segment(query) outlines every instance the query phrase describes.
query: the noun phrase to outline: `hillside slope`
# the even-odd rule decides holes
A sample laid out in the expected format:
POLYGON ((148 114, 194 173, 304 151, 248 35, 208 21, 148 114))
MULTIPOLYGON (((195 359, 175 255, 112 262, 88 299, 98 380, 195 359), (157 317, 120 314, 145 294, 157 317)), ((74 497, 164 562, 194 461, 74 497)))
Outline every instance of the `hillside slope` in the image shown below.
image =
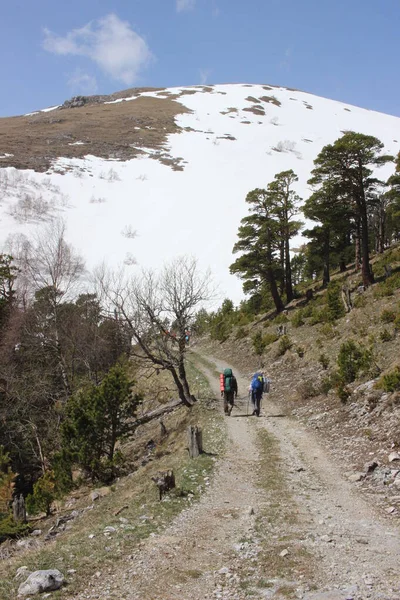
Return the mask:
MULTIPOLYGON (((277 172, 291 168, 299 175, 297 191, 304 199, 308 194, 307 183, 313 160, 324 145, 333 141, 348 129, 377 136, 384 142, 386 152, 395 154, 399 151, 400 119, 281 87, 245 84, 206 86, 157 90, 129 90, 109 97, 99 96, 24 116, 0 120, 0 236, 3 241, 11 234, 28 234, 49 219, 60 215, 67 220, 69 241, 85 256, 89 269, 104 259, 111 264, 125 262, 151 268, 178 254, 198 255, 202 268, 211 268, 220 286, 220 294, 238 300, 241 296, 241 283, 228 273, 239 221, 246 214, 245 197, 250 188, 265 187, 277 172)), ((393 167, 389 165, 378 172, 383 179, 390 175, 393 167)))

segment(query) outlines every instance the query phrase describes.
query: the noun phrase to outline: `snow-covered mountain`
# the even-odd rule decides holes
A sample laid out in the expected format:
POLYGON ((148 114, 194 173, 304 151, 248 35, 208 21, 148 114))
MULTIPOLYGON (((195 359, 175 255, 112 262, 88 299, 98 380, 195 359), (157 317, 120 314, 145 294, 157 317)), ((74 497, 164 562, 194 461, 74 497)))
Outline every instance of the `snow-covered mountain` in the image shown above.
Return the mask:
MULTIPOLYGON (((52 217, 63 216, 67 222, 67 238, 83 254, 89 269, 104 260, 113 265, 124 262, 133 270, 139 267, 157 267, 177 254, 197 255, 202 268, 210 267, 220 288, 220 293, 237 301, 241 296, 241 281, 229 274, 229 265, 233 262, 232 250, 240 220, 246 213, 245 196, 252 188, 266 186, 277 172, 291 168, 300 176, 296 192, 305 199, 309 194, 307 183, 313 161, 324 145, 332 142, 347 130, 374 135, 384 142, 386 152, 396 154, 400 148, 400 119, 286 88, 261 85, 236 84, 153 90, 132 90, 109 97, 96 97, 92 104, 87 100, 12 119, 0 119, 0 239, 4 242, 10 234, 29 234, 52 217)), ((379 171, 379 176, 385 178, 393 171, 390 164, 379 171)))

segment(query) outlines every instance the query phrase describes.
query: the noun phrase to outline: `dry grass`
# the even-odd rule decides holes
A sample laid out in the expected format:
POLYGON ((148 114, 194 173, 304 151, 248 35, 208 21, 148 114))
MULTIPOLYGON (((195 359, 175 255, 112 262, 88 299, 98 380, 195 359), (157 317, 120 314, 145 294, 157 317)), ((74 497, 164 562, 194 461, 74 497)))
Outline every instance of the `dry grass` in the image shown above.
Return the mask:
POLYGON ((104 104, 104 98, 109 100, 138 94, 140 90, 127 90, 109 97, 100 97, 103 103, 89 102, 82 107, 61 109, 29 116, 20 116, 0 119, 0 137, 1 151, 14 156, 1 159, 1 167, 12 166, 19 169, 33 169, 37 171, 46 171, 57 157, 81 158, 88 154, 100 157, 124 160, 132 159, 143 152, 141 148, 155 149, 163 152, 167 135, 181 131, 174 119, 179 114, 190 112, 183 105, 169 98, 138 97, 134 100, 121 102, 114 104, 104 104), (70 145, 78 141, 84 145, 70 145))

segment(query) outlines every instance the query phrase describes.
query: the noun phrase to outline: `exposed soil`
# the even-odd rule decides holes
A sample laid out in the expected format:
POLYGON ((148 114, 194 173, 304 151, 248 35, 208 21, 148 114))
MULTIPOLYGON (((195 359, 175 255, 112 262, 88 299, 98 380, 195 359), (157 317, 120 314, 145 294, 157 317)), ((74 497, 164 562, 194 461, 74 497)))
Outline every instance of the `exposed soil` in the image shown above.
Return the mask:
MULTIPOLYGON (((126 160, 134 158, 143 152, 143 148, 164 151, 167 135, 181 131, 175 122, 176 115, 190 112, 183 105, 170 98, 137 97, 134 101, 125 101, 114 104, 103 103, 126 97, 138 96, 140 92, 146 90, 126 90, 110 96, 97 96, 85 98, 85 105, 72 108, 60 108, 47 112, 41 112, 27 116, 20 116, 0 119, 0 154, 12 155, 0 158, 0 167, 14 167, 20 169, 33 169, 40 172, 46 171, 58 157, 81 158, 89 154, 104 158, 126 160)), ((172 167, 180 166, 172 163, 172 167)))
MULTIPOLYGON (((228 439, 226 456, 219 458, 217 470, 209 489, 198 504, 181 513, 167 530, 150 538, 136 552, 119 563, 112 574, 92 577, 85 592, 73 597, 80 599, 115 598, 122 600, 153 600, 229 598, 239 600, 249 597, 268 598, 292 597, 310 599, 392 599, 400 597, 398 558, 400 550, 400 534, 395 524, 382 521, 377 512, 342 475, 341 467, 323 448, 314 435, 274 404, 273 393, 265 399, 261 418, 247 417, 247 393, 248 377, 243 378, 236 370, 240 397, 231 417, 226 418, 228 439)), ((228 365, 220 360, 208 358, 214 365, 200 367, 209 378, 215 394, 220 395, 215 369, 220 370, 228 365)), ((69 598, 67 590, 62 597, 69 598)))

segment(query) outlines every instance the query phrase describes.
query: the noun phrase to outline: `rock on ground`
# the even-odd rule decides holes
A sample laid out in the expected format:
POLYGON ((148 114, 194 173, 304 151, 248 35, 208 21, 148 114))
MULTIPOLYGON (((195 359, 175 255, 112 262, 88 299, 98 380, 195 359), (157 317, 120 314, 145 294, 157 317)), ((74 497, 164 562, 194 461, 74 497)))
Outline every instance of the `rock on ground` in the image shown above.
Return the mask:
POLYGON ((64 584, 64 575, 59 571, 55 569, 53 570, 41 570, 31 573, 27 579, 19 586, 18 593, 19 596, 29 596, 34 594, 52 591, 59 589, 64 584))

